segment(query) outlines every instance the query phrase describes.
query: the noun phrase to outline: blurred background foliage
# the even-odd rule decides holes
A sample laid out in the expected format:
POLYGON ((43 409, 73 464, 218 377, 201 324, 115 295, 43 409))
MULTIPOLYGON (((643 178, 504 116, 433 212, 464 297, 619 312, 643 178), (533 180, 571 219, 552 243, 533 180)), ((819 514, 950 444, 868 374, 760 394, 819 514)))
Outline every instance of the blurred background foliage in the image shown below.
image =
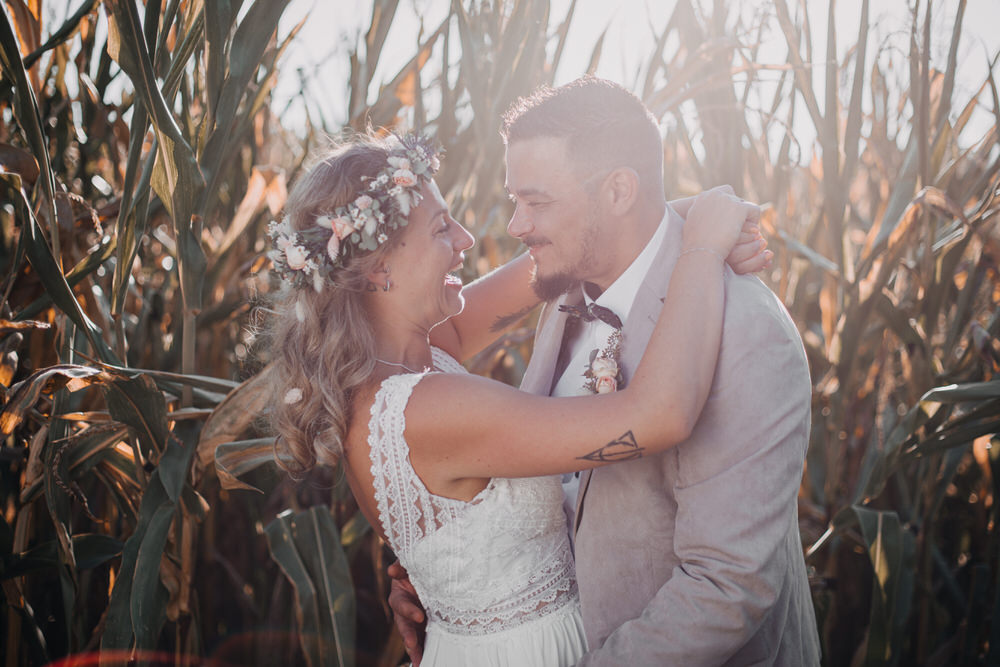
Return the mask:
MULTIPOLYGON (((98 655, 102 664, 149 663, 397 665, 405 656, 389 620, 385 568, 392 556, 372 533, 335 469, 292 481, 274 467, 266 429, 266 299, 270 284, 262 229, 281 209, 290 183, 313 151, 344 129, 316 112, 316 81, 302 87, 308 122, 292 129, 272 95, 298 25, 276 37, 288 0, 81 0, 54 26, 44 0, 5 0, 0 23, 0 436, 0 645, 6 665, 77 664, 67 656, 98 655)), ((998 53, 986 54, 987 74, 971 93, 956 84, 965 2, 914 1, 904 50, 877 36, 866 0, 856 33, 837 35, 833 0, 819 13, 785 0, 743 13, 726 3, 677 0, 655 33, 655 43, 628 84, 663 122, 666 190, 677 197, 724 182, 765 207, 764 226, 777 262, 764 278, 786 304, 804 337, 814 383, 812 437, 800 497, 800 520, 827 665, 980 665, 1000 662, 1000 545, 996 513, 1000 419, 1000 287, 996 219, 1000 181, 1000 105, 994 74, 998 53), (765 64, 758 56, 765 39, 784 43, 785 61, 765 64), (944 4, 955 21, 946 31, 930 29, 944 4), (813 33, 826 31, 826 54, 813 53, 813 33), (804 146, 795 128, 807 126, 814 139, 804 146)), ((499 115, 514 98, 554 79, 577 8, 574 0, 557 16, 542 0, 452 1, 439 25, 421 25, 404 64, 387 75, 381 63, 400 3, 372 0, 370 22, 348 51, 347 127, 413 127, 435 135, 449 152, 437 179, 454 212, 478 237, 463 276, 470 281, 520 251, 508 235, 499 115)), ((516 384, 530 355, 531 319, 470 362, 471 369, 516 384)), ((592 43, 588 71, 599 67, 606 32, 592 43)))

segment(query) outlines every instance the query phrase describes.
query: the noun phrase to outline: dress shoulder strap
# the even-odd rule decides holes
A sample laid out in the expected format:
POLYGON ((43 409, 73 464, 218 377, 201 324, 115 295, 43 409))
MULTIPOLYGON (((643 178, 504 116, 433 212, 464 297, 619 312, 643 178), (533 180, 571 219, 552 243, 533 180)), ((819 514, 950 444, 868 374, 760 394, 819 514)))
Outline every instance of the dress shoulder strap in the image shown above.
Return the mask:
POLYGON ((432 505, 429 494, 409 463, 409 448, 404 438, 405 426, 404 411, 413 389, 426 374, 396 374, 385 379, 377 392, 371 408, 368 441, 375 495, 380 522, 392 549, 399 554, 423 536, 424 510, 432 505))
POLYGON ((432 345, 431 350, 433 363, 436 368, 446 373, 468 374, 468 372, 457 360, 444 350, 432 345))

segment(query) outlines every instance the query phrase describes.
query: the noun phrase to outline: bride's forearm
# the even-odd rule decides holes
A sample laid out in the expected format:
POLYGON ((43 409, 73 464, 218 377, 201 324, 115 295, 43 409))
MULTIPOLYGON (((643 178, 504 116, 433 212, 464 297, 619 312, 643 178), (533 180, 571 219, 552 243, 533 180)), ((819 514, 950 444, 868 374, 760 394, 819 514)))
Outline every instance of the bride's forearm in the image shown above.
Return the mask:
POLYGON ((636 404, 643 428, 650 436, 649 443, 658 442, 664 447, 677 443, 668 440, 685 439, 697 421, 711 388, 720 345, 725 297, 723 277, 723 259, 720 252, 698 247, 683 251, 672 274, 668 293, 659 320, 642 359, 627 388, 636 404))
POLYGON ((528 315, 540 303, 530 285, 533 263, 529 255, 525 253, 463 288, 465 307, 462 313, 431 330, 431 342, 444 348, 443 342, 455 349, 456 357, 463 360, 478 352, 495 340, 502 332, 528 315))

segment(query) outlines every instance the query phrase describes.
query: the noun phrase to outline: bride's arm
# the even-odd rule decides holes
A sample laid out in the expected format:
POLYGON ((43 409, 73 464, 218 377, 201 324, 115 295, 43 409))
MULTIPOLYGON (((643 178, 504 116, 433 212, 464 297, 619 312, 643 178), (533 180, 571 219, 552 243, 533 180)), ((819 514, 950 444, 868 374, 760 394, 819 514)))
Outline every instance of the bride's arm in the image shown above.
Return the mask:
MULTIPOLYGON (((533 263, 527 253, 523 253, 495 270, 464 287, 465 308, 462 313, 443 322, 430 331, 430 342, 462 362, 488 346, 502 333, 527 316, 540 302, 530 285, 533 263)), ((770 263, 771 253, 765 251, 766 243, 757 229, 751 230, 748 226, 743 229, 739 241, 727 256, 727 263, 739 274, 760 271, 770 263)), ((698 195, 672 200, 668 204, 684 219, 697 199, 698 195)), ((734 190, 729 186, 719 186, 710 190, 732 195, 734 190)))
POLYGON ((707 397, 711 385, 721 337, 724 300, 723 259, 735 244, 744 220, 760 213, 757 207, 720 192, 706 194, 694 206, 684 232, 684 247, 673 273, 663 311, 642 360, 627 388, 612 394, 572 398, 545 398, 527 394, 484 378, 439 374, 428 375, 414 390, 406 411, 408 444, 424 470, 432 470, 438 479, 530 476, 585 469, 662 451, 688 438, 707 397))
POLYGON ((505 330, 517 323, 531 312, 540 301, 530 286, 533 263, 526 252, 462 288, 465 304, 462 313, 449 319, 433 328, 430 333, 431 344, 443 349, 460 361, 464 361, 489 345, 505 330))

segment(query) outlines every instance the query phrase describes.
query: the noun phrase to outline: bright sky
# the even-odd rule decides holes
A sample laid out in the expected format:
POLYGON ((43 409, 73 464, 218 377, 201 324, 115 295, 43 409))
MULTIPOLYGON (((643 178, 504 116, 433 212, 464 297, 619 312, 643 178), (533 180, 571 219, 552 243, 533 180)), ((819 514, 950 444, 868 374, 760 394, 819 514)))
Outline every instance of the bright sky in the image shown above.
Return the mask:
MULTIPOLYGON (((298 75, 291 74, 300 68, 307 79, 312 103, 321 108, 324 116, 336 126, 345 120, 349 52, 370 23, 372 0, 292 0, 279 29, 284 34, 308 13, 308 18, 299 36, 286 55, 285 70, 290 73, 279 82, 276 108, 282 109, 290 98, 294 103, 283 121, 293 126, 301 120, 301 104, 293 100, 302 88, 298 75)), ((637 71, 654 44, 654 32, 664 28, 676 0, 578 0, 566 50, 556 74, 556 84, 574 79, 585 71, 594 45, 602 31, 608 29, 598 74, 630 87, 637 77, 637 71)), ((1000 0, 968 0, 963 26, 956 97, 963 105, 985 79, 989 57, 1000 49, 1000 0)), ((376 84, 388 81, 414 52, 421 19, 426 33, 436 28, 446 15, 451 0, 402 0, 375 78, 376 84)), ((906 52, 912 0, 871 0, 870 9, 873 41, 869 42, 869 58, 876 44, 885 41, 906 52)), ((933 3, 932 65, 944 68, 958 1, 933 3)), ((857 39, 861 0, 838 0, 836 6, 838 51, 841 58, 857 39)), ((814 57, 825 55, 827 0, 807 0, 814 42, 814 57)), ((759 59, 779 63, 784 61, 785 46, 783 36, 777 33, 768 36, 759 59)), ((552 0, 550 34, 565 15, 570 0, 552 0)), ((742 11, 752 13, 773 3, 756 0, 741 2, 742 11)), ((988 128, 993 116, 985 112, 978 114, 976 127, 988 128)), ((817 72, 816 92, 822 96, 822 71, 817 72)), ((801 136, 799 140, 808 145, 810 137, 801 136)), ((908 78, 908 72, 898 72, 899 76, 908 78)))

